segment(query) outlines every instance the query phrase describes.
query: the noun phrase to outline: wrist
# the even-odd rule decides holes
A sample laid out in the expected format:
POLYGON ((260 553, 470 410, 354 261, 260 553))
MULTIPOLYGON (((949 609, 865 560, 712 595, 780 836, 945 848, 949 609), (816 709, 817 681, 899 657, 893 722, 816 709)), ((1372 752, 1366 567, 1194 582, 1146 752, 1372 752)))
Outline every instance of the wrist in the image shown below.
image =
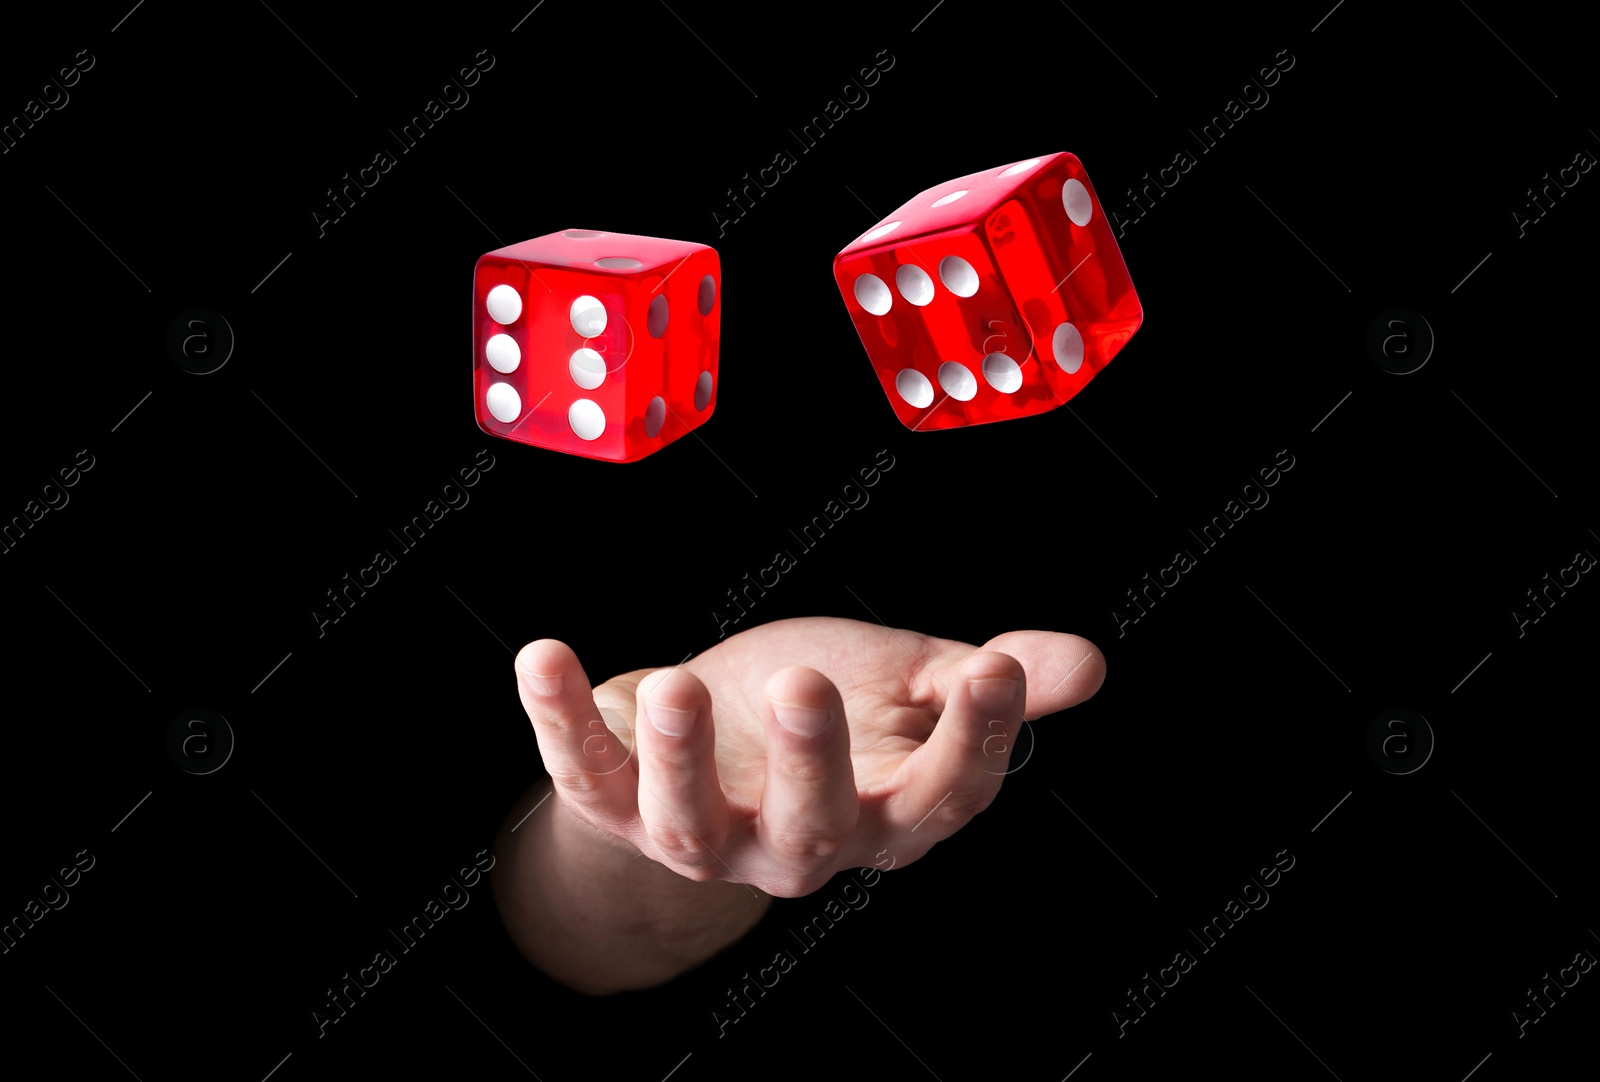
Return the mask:
POLYGON ((595 828, 545 783, 530 791, 508 817, 496 845, 496 855, 509 862, 503 871, 497 868, 496 899, 509 934, 526 958, 551 976, 578 991, 596 995, 656 986, 686 972, 745 935, 771 905, 771 897, 753 887, 725 881, 695 882, 647 858, 631 843, 595 828))

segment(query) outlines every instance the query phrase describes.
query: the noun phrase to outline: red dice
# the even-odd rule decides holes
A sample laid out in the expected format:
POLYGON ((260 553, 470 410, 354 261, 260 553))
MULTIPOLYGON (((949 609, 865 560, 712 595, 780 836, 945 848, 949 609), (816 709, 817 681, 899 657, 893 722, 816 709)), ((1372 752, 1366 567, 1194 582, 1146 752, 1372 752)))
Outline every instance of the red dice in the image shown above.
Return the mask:
POLYGON ((714 410, 720 325, 720 262, 715 250, 702 244, 599 231, 569 229, 489 252, 476 262, 473 291, 475 409, 479 427, 488 434, 567 453, 610 461, 637 461, 704 423, 714 410))
POLYGON ((834 257, 834 275, 862 341, 898 418, 910 429, 929 430, 985 423, 1044 412, 1064 404, 1084 387, 1140 327, 1143 313, 1109 222, 1076 155, 1059 153, 983 171, 938 185, 913 198, 834 257))

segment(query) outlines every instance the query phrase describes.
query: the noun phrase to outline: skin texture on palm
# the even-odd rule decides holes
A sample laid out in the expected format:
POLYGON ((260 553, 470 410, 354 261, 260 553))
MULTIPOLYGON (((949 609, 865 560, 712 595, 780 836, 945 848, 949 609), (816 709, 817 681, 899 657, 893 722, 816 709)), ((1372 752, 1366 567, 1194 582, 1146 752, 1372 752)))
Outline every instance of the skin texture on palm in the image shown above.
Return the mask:
MULTIPOLYGON (((592 688, 573 650, 554 639, 530 643, 516 657, 518 687, 553 783, 552 807, 516 841, 504 827, 497 848, 509 863, 496 882, 496 897, 513 940, 536 965, 581 991, 603 992, 658 984, 734 941, 764 913, 768 895, 791 897, 813 892, 846 867, 908 865, 989 805, 1000 787, 1020 725, 1090 698, 1105 678, 1104 659, 1094 645, 1077 636, 1038 631, 1010 632, 979 646, 851 620, 810 618, 775 622, 739 633, 671 670, 639 670, 592 688)), ((511 814, 536 806, 526 797, 511 814)))

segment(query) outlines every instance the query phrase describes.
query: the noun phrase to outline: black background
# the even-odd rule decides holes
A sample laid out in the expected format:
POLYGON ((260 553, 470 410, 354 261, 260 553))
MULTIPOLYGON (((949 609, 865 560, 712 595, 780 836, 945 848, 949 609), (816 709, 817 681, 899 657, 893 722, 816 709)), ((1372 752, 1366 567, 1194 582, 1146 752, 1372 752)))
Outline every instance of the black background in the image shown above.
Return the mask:
POLYGON ((1037 3, 719 8, 696 3, 347 10, 293 2, 181 8, 154 0, 134 10, 58 5, 5 20, 0 109, 8 118, 84 48, 95 65, 0 161, 7 277, 1 514, 9 521, 82 449, 95 464, 0 560, 6 626, 2 908, 14 914, 79 850, 95 858, 70 897, 0 958, 6 1059, 87 1077, 295 1079, 370 1071, 544 1078, 876 1077, 1137 1078, 1190 1068, 1241 1078, 1533 1077, 1592 1054, 1600 973, 1582 980, 1521 1037, 1511 1011, 1579 950, 1595 951, 1592 662, 1598 587, 1585 576, 1519 638, 1523 592, 1600 545, 1592 482, 1593 249, 1600 174, 1587 173, 1522 237, 1510 213, 1580 150, 1596 155, 1592 49, 1566 16, 1502 2, 1418 4, 1405 24, 1385 5, 1170 8, 1037 3), (975 642, 1020 626, 1078 632, 1104 648, 1110 675, 1094 701, 1032 726, 1035 745, 992 809, 913 868, 897 871, 722 1036, 711 1013, 840 888, 778 905, 765 925, 696 974, 660 991, 591 1002, 555 987, 512 955, 484 884, 321 1037, 311 1012, 479 849, 542 767, 511 676, 512 650, 545 635, 572 643, 592 677, 674 662, 717 641, 713 608, 882 449, 896 465, 741 625, 807 613, 853 617, 975 642), (1187 148, 1199 161, 1120 241, 1146 313, 1143 329, 1067 411, 933 435, 904 430, 885 401, 828 272, 833 253, 911 195, 943 179, 1062 149, 1082 158, 1105 209, 1126 212, 1125 188, 1187 148), (703 241, 721 252, 726 299, 717 412, 697 433, 634 465, 597 463, 491 439, 472 422, 468 314, 472 262, 491 248, 572 226, 703 241), (1255 912, 1122 1037, 1111 1013, 1262 865, 1285 849, 1296 861, 1255 912), (311 610, 482 449, 495 464, 415 550, 321 635, 311 610), (1281 450, 1296 463, 1221 544, 1121 634, 1111 610, 1281 450), (495 62, 453 111, 320 238, 310 213, 481 49, 495 62), (720 237, 712 213, 883 49, 895 62, 854 109, 720 237), (1396 305, 1425 315, 1438 344, 1420 372, 1385 374, 1364 345, 1371 320, 1396 305), (168 723, 195 706, 225 715, 238 741, 223 769, 192 776, 167 755, 168 723), (1364 750, 1369 722, 1394 706, 1422 713, 1438 743, 1422 770, 1388 774, 1364 750), (166 351, 168 323, 195 306, 223 314, 237 345, 220 372, 190 375, 166 351), (1283 49, 1295 65, 1211 152, 1189 137, 1283 49))

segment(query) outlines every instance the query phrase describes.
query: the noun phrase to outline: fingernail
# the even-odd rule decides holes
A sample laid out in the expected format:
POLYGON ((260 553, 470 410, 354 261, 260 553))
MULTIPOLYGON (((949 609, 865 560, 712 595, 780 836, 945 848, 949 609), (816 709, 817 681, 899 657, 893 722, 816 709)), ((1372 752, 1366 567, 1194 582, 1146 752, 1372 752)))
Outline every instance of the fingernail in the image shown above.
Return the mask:
POLYGON ((697 715, 697 711, 665 707, 646 700, 646 713, 653 727, 662 734, 671 737, 682 737, 688 735, 692 729, 697 715))
POLYGON ((542 694, 548 696, 558 695, 564 690, 565 674, 559 673, 548 675, 529 672, 527 674, 533 687, 542 694))
POLYGON ((773 707, 775 718, 785 730, 800 736, 809 737, 817 735, 826 727, 831 718, 831 711, 824 708, 814 708, 774 702, 773 707))
POLYGON ((980 709, 997 711, 1013 705, 1020 687, 1019 681, 1003 678, 980 678, 969 681, 969 693, 974 704, 980 709))

